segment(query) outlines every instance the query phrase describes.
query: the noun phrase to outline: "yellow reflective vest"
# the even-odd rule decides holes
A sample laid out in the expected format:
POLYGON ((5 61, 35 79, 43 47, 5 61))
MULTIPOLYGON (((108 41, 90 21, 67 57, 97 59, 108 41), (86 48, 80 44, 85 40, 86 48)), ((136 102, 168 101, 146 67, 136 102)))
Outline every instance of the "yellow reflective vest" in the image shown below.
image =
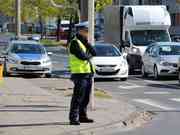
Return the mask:
MULTIPOLYGON (((73 54, 70 52, 70 48, 72 44, 70 42, 69 51, 69 64, 71 73, 74 74, 93 73, 95 70, 93 66, 88 60, 82 60, 78 58, 73 54)), ((85 54, 87 51, 87 50, 85 46, 81 41, 76 38, 72 39, 75 40, 76 40, 82 50, 85 54)))

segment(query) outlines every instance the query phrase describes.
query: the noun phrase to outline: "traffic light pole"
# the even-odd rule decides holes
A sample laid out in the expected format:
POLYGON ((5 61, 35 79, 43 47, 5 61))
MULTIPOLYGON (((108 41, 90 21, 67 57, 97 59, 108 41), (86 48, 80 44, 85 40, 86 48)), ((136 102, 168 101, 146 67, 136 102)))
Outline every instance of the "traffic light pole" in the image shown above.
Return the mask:
POLYGON ((21 0, 16 0, 16 37, 19 39, 21 36, 21 0))
MULTIPOLYGON (((88 38, 90 43, 91 43, 93 46, 95 41, 94 40, 94 28, 95 24, 94 19, 95 21, 94 17, 95 19, 94 14, 95 16, 94 0, 88 0, 88 21, 89 27, 88 25, 89 29, 89 38, 88 38)), ((94 77, 92 80, 93 83, 91 93, 91 97, 90 106, 91 110, 94 110, 95 108, 95 103, 94 92, 95 94, 94 85, 94 77)))

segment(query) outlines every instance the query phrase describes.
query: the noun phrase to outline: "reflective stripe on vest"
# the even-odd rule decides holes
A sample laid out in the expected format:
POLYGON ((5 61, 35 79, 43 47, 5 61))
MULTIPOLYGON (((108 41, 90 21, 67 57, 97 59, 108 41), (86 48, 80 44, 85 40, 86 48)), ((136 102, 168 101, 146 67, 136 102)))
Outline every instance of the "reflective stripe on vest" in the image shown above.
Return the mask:
MULTIPOLYGON (((70 55, 69 57, 69 61, 70 69, 71 73, 92 73, 91 68, 90 62, 86 60, 82 60, 78 58, 74 55, 70 53, 70 52, 69 50, 70 55)), ((83 52, 87 53, 86 52, 87 50, 86 48, 82 42, 76 38, 72 40, 76 40, 78 43, 83 52)), ((70 42, 70 46, 72 45, 70 42)))

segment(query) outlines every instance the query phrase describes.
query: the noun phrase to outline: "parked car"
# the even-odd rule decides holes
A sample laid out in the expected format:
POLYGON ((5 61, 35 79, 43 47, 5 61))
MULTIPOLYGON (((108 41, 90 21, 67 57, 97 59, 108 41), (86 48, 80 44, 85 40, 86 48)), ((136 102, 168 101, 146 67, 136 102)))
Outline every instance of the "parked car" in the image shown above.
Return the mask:
POLYGON ((171 36, 172 41, 176 42, 180 42, 180 35, 173 35, 175 36, 171 36))
POLYGON ((4 69, 5 75, 16 74, 38 74, 42 75, 43 74, 47 77, 51 77, 52 67, 52 63, 50 57, 47 55, 52 53, 47 53, 46 49, 39 43, 35 41, 21 41, 15 40, 17 41, 11 41, 9 46, 5 53, 4 54, 6 58, 4 65, 4 69))
POLYGON ((147 77, 149 74, 153 74, 154 78, 157 79, 162 76, 177 76, 178 74, 178 60, 180 56, 180 43, 172 42, 159 42, 155 43, 152 43, 146 50, 142 58, 143 63, 142 68, 142 75, 143 77, 147 77))
POLYGON ((92 59, 92 63, 94 64, 96 71, 95 78, 117 78, 122 80, 123 81, 127 80, 128 76, 128 64, 126 59, 124 55, 119 52, 118 48, 111 44, 105 43, 97 43, 95 44, 95 48, 97 55, 97 56, 92 59))

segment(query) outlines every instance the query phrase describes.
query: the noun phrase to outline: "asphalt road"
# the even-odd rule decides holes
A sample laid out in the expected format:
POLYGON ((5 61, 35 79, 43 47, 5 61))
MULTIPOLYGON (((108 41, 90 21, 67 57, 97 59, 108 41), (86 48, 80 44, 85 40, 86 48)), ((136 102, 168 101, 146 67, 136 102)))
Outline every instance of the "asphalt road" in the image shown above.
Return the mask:
POLYGON ((130 104, 134 104, 137 108, 142 109, 153 112, 157 114, 155 118, 149 123, 143 127, 131 131, 120 133, 114 133, 114 135, 121 135, 119 134, 126 135, 179 135, 180 115, 180 87, 176 78, 163 78, 163 79, 159 81, 155 81, 151 78, 147 79, 143 79, 138 75, 134 75, 136 76, 130 76, 127 82, 116 81, 106 80, 105 82, 103 81, 98 81, 96 82, 96 86, 107 90, 112 93, 113 96, 118 99, 123 99, 130 103, 130 104))
MULTIPOLYGON (((171 135, 179 135, 180 119, 180 86, 178 82, 177 78, 171 77, 165 77, 158 81, 151 78, 144 79, 139 75, 131 75, 128 80, 124 82, 116 80, 105 80, 107 79, 100 80, 96 80, 95 85, 97 87, 106 90, 112 94, 114 98, 122 99, 134 105, 139 109, 153 112, 157 114, 155 118, 149 123, 143 127, 132 131, 120 133, 114 133, 114 135, 120 135, 118 134, 129 135, 171 135)), ((67 62, 68 58, 65 51, 61 48, 57 49, 54 48, 54 53, 52 57, 53 62, 55 67, 53 73, 59 76, 68 76, 67 69, 67 62)), ((51 47, 50 51, 53 51, 51 47)))
MULTIPOLYGON (((134 105, 141 110, 151 111, 157 114, 155 118, 149 123, 143 127, 130 131, 126 132, 114 133, 114 135, 153 135, 179 135, 180 127, 180 86, 176 78, 168 78, 166 77, 161 80, 156 81, 151 78, 145 79, 138 75, 131 75, 128 80, 123 82, 118 80, 105 80, 107 79, 100 80, 96 80, 95 85, 97 87, 106 90, 112 94, 114 98, 122 99, 134 105)), ((52 48, 47 48, 47 50, 53 52, 52 59, 54 67, 53 70, 54 77, 68 77, 69 75, 67 71, 68 63, 67 65, 68 58, 66 50, 61 47, 56 47, 52 48)))

